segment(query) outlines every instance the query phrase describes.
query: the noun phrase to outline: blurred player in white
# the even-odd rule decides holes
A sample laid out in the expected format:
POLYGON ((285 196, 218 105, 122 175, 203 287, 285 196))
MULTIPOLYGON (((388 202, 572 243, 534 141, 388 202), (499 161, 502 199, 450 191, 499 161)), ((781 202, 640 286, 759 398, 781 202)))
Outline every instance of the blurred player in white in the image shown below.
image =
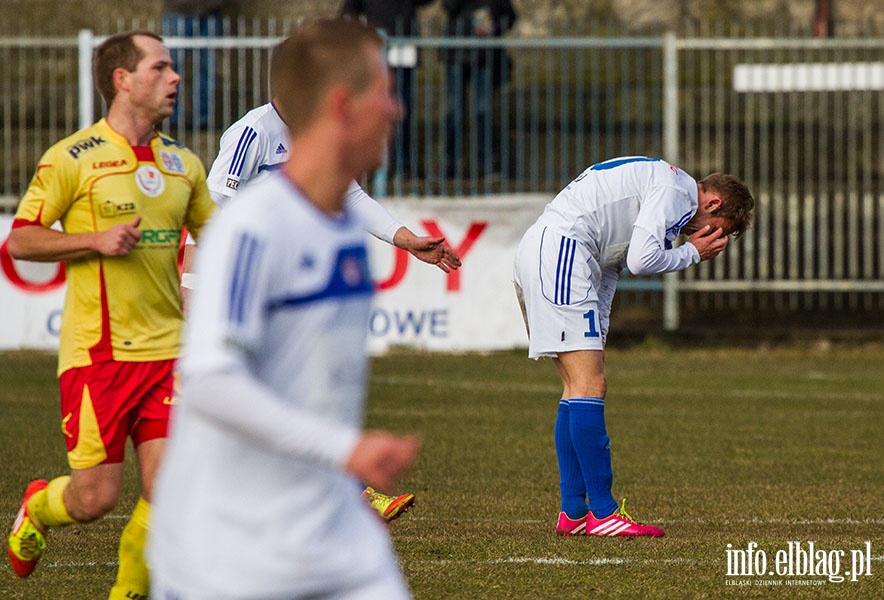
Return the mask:
MULTIPOLYGON (((279 168, 290 156, 289 130, 278 109, 279 99, 275 97, 273 101, 251 110, 227 129, 221 137, 219 152, 209 172, 208 181, 211 196, 220 207, 225 206, 247 182, 260 180, 279 168)), ((423 262, 436 265, 445 272, 460 268, 461 260, 442 237, 418 236, 396 220, 382 205, 368 195, 354 179, 347 190, 345 202, 363 222, 367 231, 377 238, 407 251, 423 262)), ((387 521, 395 520, 409 509, 415 501, 414 493, 404 493, 392 498, 369 487, 363 491, 363 495, 387 521)), ((184 295, 188 294, 188 288, 196 286, 196 275, 190 272, 192 247, 188 239, 182 281, 184 295)))
POLYGON ((590 166, 550 202, 521 240, 514 263, 514 282, 529 332, 529 358, 552 357, 561 379, 563 391, 558 410, 554 434, 560 474, 561 507, 557 528, 558 535, 642 536, 661 537, 664 529, 635 522, 613 498, 610 442, 606 430, 604 412, 606 385, 604 374, 604 350, 612 301, 621 270, 626 267, 637 276, 678 271, 718 255, 726 247, 729 234, 739 238, 750 225, 754 201, 748 188, 734 176, 714 173, 698 183, 686 173, 662 160, 644 157, 621 157, 590 166), (690 236, 684 244, 675 248, 673 244, 681 234, 690 236))
POLYGON ((180 368, 183 386, 158 480, 149 549, 153 596, 160 599, 288 598, 393 599, 409 597, 384 523, 358 495, 362 480, 388 493, 416 458, 418 439, 362 430, 368 360, 365 349, 372 290, 362 224, 343 200, 355 176, 380 164, 390 134, 401 113, 381 54, 382 40, 374 30, 351 20, 309 21, 275 49, 271 65, 274 96, 291 132, 290 160, 264 180, 251 184, 211 222, 195 260, 201 285, 193 294, 180 368))

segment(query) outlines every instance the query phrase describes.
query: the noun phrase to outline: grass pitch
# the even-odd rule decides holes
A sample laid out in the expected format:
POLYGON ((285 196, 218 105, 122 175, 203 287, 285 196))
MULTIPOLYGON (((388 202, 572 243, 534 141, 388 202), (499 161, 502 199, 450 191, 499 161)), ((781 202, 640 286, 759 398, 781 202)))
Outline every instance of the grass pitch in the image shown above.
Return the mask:
MULTIPOLYGON (((660 539, 557 538, 553 533, 558 507, 558 484, 552 432, 560 389, 552 363, 528 361, 523 351, 453 356, 404 352, 374 360, 367 425, 423 435, 420 460, 401 486, 417 494, 417 506, 390 527, 404 572, 417 599, 750 598, 882 598, 884 590, 884 347, 686 349, 649 346, 607 351, 607 421, 612 443, 616 498, 628 497, 627 508, 636 519, 664 526, 668 535, 660 539), (771 572, 778 552, 814 544, 816 572, 834 567, 833 557, 840 556, 839 573, 851 570, 851 550, 864 551, 870 573, 837 584, 825 576, 729 573, 728 549, 745 552, 753 541, 771 572)), ((0 353, 0 510, 4 531, 10 526, 26 483, 34 477, 51 477, 67 470, 58 422, 54 356, 34 353, 0 353)), ((0 570, 0 599, 106 598, 115 573, 117 539, 137 496, 132 464, 120 508, 97 524, 52 531, 45 559, 28 580, 18 580, 7 566, 0 570)))

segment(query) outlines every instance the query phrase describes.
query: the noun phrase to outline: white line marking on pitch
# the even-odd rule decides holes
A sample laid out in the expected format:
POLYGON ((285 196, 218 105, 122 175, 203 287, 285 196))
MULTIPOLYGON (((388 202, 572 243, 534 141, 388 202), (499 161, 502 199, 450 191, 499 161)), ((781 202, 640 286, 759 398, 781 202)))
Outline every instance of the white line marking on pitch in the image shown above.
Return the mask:
POLYGON ((68 562, 64 563, 58 562, 52 562, 45 565, 46 568, 59 568, 63 569, 72 568, 97 567, 118 567, 119 565, 118 561, 105 562, 87 561, 85 562, 68 562))
MULTIPOLYGON (((516 564, 598 566, 613 565, 620 565, 633 563, 644 564, 673 564, 677 563, 692 564, 714 563, 721 562, 716 559, 695 559, 687 558, 665 559, 643 559, 639 560, 620 558, 607 558, 579 560, 557 557, 511 557, 507 558, 478 560, 464 559, 437 559, 423 560, 419 559, 407 561, 414 563, 444 566, 454 564, 482 564, 486 565, 503 564, 516 564)), ((884 555, 871 557, 870 561, 884 562, 884 555)))
MULTIPOLYGON (((418 559, 407 561, 412 563, 436 565, 467 564, 483 564, 487 565, 504 564, 566 565, 571 566, 595 566, 620 565, 632 563, 647 564, 674 564, 678 563, 693 564, 714 563, 719 561, 715 559, 696 559, 686 558, 664 559, 644 559, 640 560, 620 558, 608 558, 577 560, 568 558, 554 557, 508 557, 504 558, 479 560, 469 559, 418 559)), ((92 561, 77 563, 49 563, 44 567, 53 568, 117 567, 119 563, 115 561, 102 563, 92 561)), ((884 562, 884 555, 869 557, 872 562, 884 562)))
MULTIPOLYGON (((670 519, 664 518, 654 519, 652 521, 667 524, 701 524, 710 523, 734 525, 747 524, 786 525, 884 525, 884 518, 873 519, 869 518, 863 519, 848 518, 838 519, 833 518, 819 519, 763 519, 759 518, 741 519, 716 518, 707 519, 699 518, 676 518, 670 519)), ((449 522, 500 523, 498 518, 430 517, 412 516, 409 511, 409 520, 449 522)), ((509 519, 514 523, 530 524, 547 523, 549 519, 509 519)))

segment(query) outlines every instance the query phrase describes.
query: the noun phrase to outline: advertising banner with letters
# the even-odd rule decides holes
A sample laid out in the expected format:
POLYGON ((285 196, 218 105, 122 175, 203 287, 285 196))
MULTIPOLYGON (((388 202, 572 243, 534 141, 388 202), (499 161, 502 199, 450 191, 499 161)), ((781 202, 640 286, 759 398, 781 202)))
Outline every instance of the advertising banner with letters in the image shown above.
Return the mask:
POLYGON ((64 265, 60 263, 44 263, 16 261, 8 254, 6 242, 13 220, 11 215, 0 215, 0 302, 0 350, 19 349, 41 349, 52 350, 57 348, 65 290, 64 265))
MULTIPOLYGON (((533 194, 459 198, 390 198, 381 202, 398 220, 418 235, 444 236, 451 247, 461 255, 463 267, 448 274, 374 238, 369 241, 370 262, 377 289, 370 323, 369 350, 376 355, 399 346, 431 351, 486 351, 528 346, 525 329, 512 284, 512 263, 516 247, 523 233, 537 217, 551 196, 533 194)), ((0 324, 0 349, 54 349, 57 345, 64 294, 64 271, 62 265, 16 261, 9 256, 5 244, 12 222, 11 215, 0 216, 1 250, 0 304, 3 308, 0 324)))

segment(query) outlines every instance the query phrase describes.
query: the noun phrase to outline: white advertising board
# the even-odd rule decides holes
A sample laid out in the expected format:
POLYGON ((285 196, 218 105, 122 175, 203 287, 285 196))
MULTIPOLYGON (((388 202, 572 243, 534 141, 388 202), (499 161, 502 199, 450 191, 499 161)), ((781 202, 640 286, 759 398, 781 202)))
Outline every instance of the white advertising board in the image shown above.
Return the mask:
MULTIPOLYGON (((432 351, 484 351, 527 346, 524 326, 512 285, 512 259, 521 235, 540 213, 549 197, 540 195, 508 195, 465 198, 391 198, 382 202, 397 219, 419 235, 443 235, 464 261, 461 269, 448 274, 372 237, 369 246, 371 266, 378 290, 370 324, 369 351, 375 355, 400 346, 432 351)), ((0 349, 52 349, 57 347, 64 293, 63 270, 59 265, 15 261, 6 253, 5 244, 12 222, 11 216, 1 216, 0 223, 2 275, 0 279, 0 349)))

